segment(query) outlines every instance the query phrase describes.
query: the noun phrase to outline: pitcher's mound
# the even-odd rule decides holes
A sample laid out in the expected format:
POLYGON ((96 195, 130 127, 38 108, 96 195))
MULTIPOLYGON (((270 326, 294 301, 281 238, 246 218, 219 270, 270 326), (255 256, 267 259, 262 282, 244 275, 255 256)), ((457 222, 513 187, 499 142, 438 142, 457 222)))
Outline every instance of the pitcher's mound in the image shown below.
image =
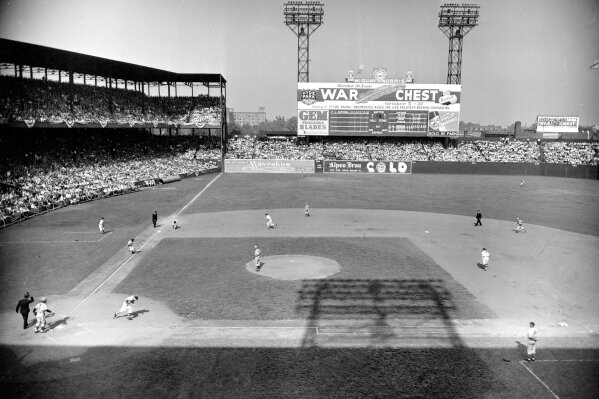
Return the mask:
POLYGON ((326 258, 304 255, 276 255, 274 256, 261 257, 261 266, 260 271, 257 271, 253 260, 246 264, 246 269, 251 272, 260 275, 282 280, 320 279, 337 273, 342 269, 336 261, 326 258))

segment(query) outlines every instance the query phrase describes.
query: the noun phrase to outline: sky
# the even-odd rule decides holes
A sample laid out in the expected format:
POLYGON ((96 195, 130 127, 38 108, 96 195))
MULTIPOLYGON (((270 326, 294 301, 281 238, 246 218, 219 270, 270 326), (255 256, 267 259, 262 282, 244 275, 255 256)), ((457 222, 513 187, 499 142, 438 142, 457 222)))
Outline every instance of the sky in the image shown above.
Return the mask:
MULTIPOLYGON (((0 37, 181 73, 221 73, 227 81, 227 106, 238 112, 257 111, 259 107, 265 107, 268 119, 296 116, 297 110, 297 37, 283 22, 283 0, 0 0, 0 37)), ((471 0, 464 2, 480 5, 479 25, 466 35, 463 40, 461 121, 507 126, 518 120, 526 127, 534 123, 538 115, 579 116, 582 127, 599 123, 599 69, 588 69, 599 56, 599 0, 471 0)), ((375 67, 387 68, 389 77, 402 78, 409 69, 417 83, 446 84, 449 40, 437 27, 439 7, 446 2, 437 0, 324 0, 324 22, 310 37, 310 82, 343 82, 348 70, 364 65, 364 75, 369 75, 375 67)))

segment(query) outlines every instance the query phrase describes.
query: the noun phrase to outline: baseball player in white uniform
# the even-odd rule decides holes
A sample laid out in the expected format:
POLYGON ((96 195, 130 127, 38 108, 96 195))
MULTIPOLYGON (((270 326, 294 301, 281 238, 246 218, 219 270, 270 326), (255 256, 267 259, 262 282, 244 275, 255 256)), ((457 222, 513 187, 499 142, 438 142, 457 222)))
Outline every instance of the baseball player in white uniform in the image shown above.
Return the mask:
POLYGON ((254 257, 256 269, 256 271, 260 271, 261 262, 260 259, 261 251, 256 244, 254 247, 254 257))
POLYGON ((99 231, 101 235, 104 234, 105 230, 104 232, 104 218, 101 218, 98 225, 99 231))
POLYGON ((46 313, 52 313, 47 307, 46 302, 47 301, 45 297, 41 297, 40 301, 34 308, 34 313, 36 317, 35 333, 42 332, 46 332, 46 313))
POLYGON ((133 305, 137 299, 138 301, 138 296, 134 295, 136 296, 130 296, 126 298, 125 299, 120 309, 115 313, 114 314, 114 318, 117 318, 120 313, 127 312, 128 318, 128 320, 132 320, 132 303, 133 305))
POLYGON ((135 253, 134 242, 134 238, 131 238, 128 242, 127 244, 129 251, 133 254, 135 253))
POLYGON ((488 266, 490 254, 489 253, 484 247, 481 253, 483 269, 485 272, 488 266))
POLYGON ((529 329, 527 335, 527 361, 530 362, 535 360, 534 357, 536 353, 536 345, 538 332, 535 326, 535 322, 529 322, 529 329))
POLYGON ((266 225, 267 229, 274 228, 275 226, 273 222, 272 217, 267 213, 265 214, 266 218, 266 225))
POLYGON ((310 217, 310 212, 309 207, 307 202, 305 205, 305 217, 310 217))
POLYGON ((521 232, 526 232, 526 230, 523 225, 523 220, 519 218, 516 218, 516 222, 517 224, 516 229, 516 233, 521 232))

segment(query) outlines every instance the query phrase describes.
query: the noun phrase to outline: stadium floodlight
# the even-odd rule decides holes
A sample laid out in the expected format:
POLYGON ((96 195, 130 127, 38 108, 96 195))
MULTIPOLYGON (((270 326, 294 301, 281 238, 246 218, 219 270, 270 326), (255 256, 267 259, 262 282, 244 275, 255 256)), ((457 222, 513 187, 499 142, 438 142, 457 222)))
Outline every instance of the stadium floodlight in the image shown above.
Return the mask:
POLYGON ((284 4, 284 22, 298 38, 298 74, 297 76, 298 82, 309 82, 309 39, 311 34, 323 23, 324 9, 324 5, 318 1, 309 1, 305 2, 297 1, 290 1, 284 4))
POLYGON ((441 10, 439 13, 439 22, 438 27, 449 39, 448 71, 447 80, 447 84, 461 84, 462 49, 464 36, 468 33, 476 26, 478 26, 479 6, 475 4, 460 4, 449 3, 441 6, 441 10))

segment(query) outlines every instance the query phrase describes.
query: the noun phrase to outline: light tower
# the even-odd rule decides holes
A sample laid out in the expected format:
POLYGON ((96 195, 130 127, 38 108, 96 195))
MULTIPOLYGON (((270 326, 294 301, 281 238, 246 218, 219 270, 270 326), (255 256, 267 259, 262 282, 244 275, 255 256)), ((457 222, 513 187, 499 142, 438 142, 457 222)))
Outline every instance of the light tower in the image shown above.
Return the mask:
POLYGON ((459 4, 449 3, 441 6, 441 10, 439 14, 439 29, 444 32, 449 39, 448 71, 447 80, 447 84, 461 84, 462 47, 464 36, 477 25, 479 14, 479 6, 475 4, 459 4))
POLYGON ((317 1, 309 1, 305 2, 299 1, 291 1, 284 4, 284 11, 285 23, 294 33, 298 39, 298 74, 297 76, 298 82, 309 82, 309 40, 310 36, 323 22, 323 14, 324 16, 323 4, 317 1))

